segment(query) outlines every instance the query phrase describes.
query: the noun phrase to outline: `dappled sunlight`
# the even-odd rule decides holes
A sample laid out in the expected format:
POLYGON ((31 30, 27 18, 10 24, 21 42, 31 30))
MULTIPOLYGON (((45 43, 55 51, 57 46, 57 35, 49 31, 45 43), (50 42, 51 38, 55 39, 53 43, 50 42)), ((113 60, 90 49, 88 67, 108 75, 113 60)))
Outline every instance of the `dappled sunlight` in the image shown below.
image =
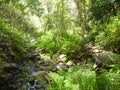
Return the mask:
POLYGON ((119 90, 120 88, 120 36, 120 0, 59 0, 0 0, 0 90, 119 90))
POLYGON ((41 24, 39 20, 39 17, 35 15, 30 17, 31 19, 31 23, 32 21, 33 25, 39 29, 43 28, 42 27, 41 24))

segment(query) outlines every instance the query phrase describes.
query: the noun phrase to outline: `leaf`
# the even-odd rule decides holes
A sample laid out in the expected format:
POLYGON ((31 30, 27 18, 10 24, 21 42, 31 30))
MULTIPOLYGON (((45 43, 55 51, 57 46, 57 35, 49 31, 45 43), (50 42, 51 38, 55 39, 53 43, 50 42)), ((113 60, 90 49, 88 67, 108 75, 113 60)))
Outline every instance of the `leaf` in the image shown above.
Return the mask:
POLYGON ((2 51, 3 50, 0 46, 0 51, 2 51))

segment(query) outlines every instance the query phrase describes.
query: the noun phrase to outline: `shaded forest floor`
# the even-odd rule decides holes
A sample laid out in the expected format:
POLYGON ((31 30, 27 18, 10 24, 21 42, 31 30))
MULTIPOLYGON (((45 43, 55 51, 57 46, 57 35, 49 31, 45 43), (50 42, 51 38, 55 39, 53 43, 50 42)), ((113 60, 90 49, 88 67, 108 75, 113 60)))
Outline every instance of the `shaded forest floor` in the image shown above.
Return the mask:
MULTIPOLYGON (((0 85, 2 85, 1 90, 26 90, 26 88, 28 88, 27 90, 30 88, 37 88, 37 90, 45 90, 47 89, 54 90, 54 88, 53 78, 56 78, 56 76, 54 76, 55 73, 59 75, 60 75, 63 77, 69 76, 71 68, 72 69, 74 70, 72 72, 74 76, 74 73, 80 70, 82 70, 81 73, 85 73, 85 75, 90 72, 92 72, 95 78, 97 74, 97 78, 98 77, 103 73, 105 72, 109 72, 111 70, 118 70, 120 69, 115 66, 120 65, 116 62, 118 61, 113 61, 114 62, 109 61, 112 57, 112 60, 114 60, 115 55, 111 52, 104 51, 104 50, 99 47, 95 46, 90 46, 90 44, 87 48, 91 54, 93 56, 87 56, 90 58, 87 60, 82 61, 84 60, 80 58, 82 57, 76 54, 76 58, 75 58, 68 60, 64 54, 59 54, 57 53, 52 56, 52 57, 46 54, 44 49, 38 49, 38 47, 34 48, 35 49, 28 50, 28 52, 22 55, 21 60, 15 61, 10 60, 12 56, 13 55, 8 56, 7 57, 8 51, 6 55, 5 52, 1 52, 1 55, 3 55, 4 54, 6 56, 3 58, 8 58, 3 61, 2 59, 1 66, 1 73, 0 78, 1 80, 0 85), (100 60, 103 62, 98 63, 95 61, 100 60), (37 85, 34 87, 35 81, 37 81, 37 85), (53 89, 49 89, 52 88, 48 85, 53 85, 53 89), (106 62, 101 60, 109 60, 106 62), (95 63, 98 66, 94 67, 95 63), (99 56, 100 53, 103 56, 99 56), (63 76, 61 74, 62 71, 63 73, 63 76), (68 76, 67 73, 64 72, 68 72, 68 76), (65 73, 66 76, 64 76, 65 73), (95 58, 96 57, 98 58, 95 58), (116 68, 118 69, 115 69, 116 68), (86 71, 87 70, 89 71, 86 71)), ((63 90, 61 89, 59 89, 56 85, 56 89, 55 90, 63 90)), ((89 79, 91 77, 90 75, 89 79)), ((95 79, 94 77, 93 80, 95 79)), ((72 90, 74 89, 69 89, 72 90)), ((59 78, 61 78, 60 76, 59 78)), ((62 88, 64 89, 66 88, 62 88)), ((117 88, 116 90, 118 90, 117 88)), ((119 74, 119 71, 118 72, 119 74)), ((57 81, 56 82, 57 84, 57 81)))

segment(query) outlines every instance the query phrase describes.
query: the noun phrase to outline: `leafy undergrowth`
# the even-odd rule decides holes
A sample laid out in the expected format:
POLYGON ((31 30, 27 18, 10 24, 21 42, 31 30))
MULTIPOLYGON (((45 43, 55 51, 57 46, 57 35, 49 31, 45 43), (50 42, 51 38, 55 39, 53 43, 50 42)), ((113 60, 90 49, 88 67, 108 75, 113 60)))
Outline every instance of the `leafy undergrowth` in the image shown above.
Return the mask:
POLYGON ((69 31, 71 32, 66 32, 68 31, 64 32, 62 30, 60 36, 58 32, 59 31, 54 30, 48 31, 44 33, 41 32, 39 33, 39 37, 36 38, 36 40, 38 43, 38 47, 44 49, 44 52, 49 54, 52 60, 54 57, 55 59, 54 55, 57 56, 62 55, 60 54, 64 54, 65 55, 67 59, 76 59, 76 60, 80 59, 80 61, 87 59, 88 59, 91 54, 89 51, 89 50, 86 45, 86 42, 82 36, 78 34, 81 34, 81 31, 79 29, 75 28, 75 29, 69 31), (40 34, 42 33, 42 35, 40 34))
POLYGON ((111 19, 109 23, 104 23, 106 24, 99 26, 101 27, 100 31, 101 30, 99 33, 98 37, 97 35, 95 41, 96 45, 102 45, 100 46, 104 47, 105 50, 107 50, 120 54, 120 45, 119 47, 120 39, 119 37, 120 33, 120 22, 119 17, 120 19, 120 15, 119 13, 116 17, 112 18, 111 19))
POLYGON ((120 71, 119 70, 116 72, 105 72, 98 76, 96 80, 98 81, 96 82, 98 87, 98 90, 120 90, 120 71))
MULTIPOLYGON (((16 63, 22 62, 22 61, 26 59, 24 58, 29 56, 25 55, 29 52, 31 51, 29 50, 34 50, 37 46, 36 47, 36 42, 34 41, 33 43, 32 40, 33 40, 31 36, 30 38, 30 35, 27 33, 14 27, 15 26, 12 26, 4 21, 5 20, 0 19, 0 65, 2 65, 4 61, 6 64, 6 62, 11 63, 15 62, 16 63)), ((32 55, 31 56, 32 58, 32 55)))
POLYGON ((91 70, 84 67, 79 67, 73 66, 75 67, 71 67, 67 72, 61 71, 57 73, 52 72, 48 73, 48 76, 52 77, 51 78, 50 82, 49 80, 49 86, 48 84, 47 90, 119 90, 120 88, 120 72, 118 68, 117 72, 115 71, 109 71, 111 72, 106 71, 102 73, 101 74, 96 76, 96 72, 91 70))
POLYGON ((1 41, 0 46, 0 56, 3 60, 4 58, 4 61, 13 62, 17 62, 21 60, 22 56, 22 55, 26 53, 28 48, 27 38, 28 34, 27 36, 26 33, 24 33, 21 31, 15 28, 10 26, 11 25, 4 23, 1 19, 0 21, 0 43, 1 41))

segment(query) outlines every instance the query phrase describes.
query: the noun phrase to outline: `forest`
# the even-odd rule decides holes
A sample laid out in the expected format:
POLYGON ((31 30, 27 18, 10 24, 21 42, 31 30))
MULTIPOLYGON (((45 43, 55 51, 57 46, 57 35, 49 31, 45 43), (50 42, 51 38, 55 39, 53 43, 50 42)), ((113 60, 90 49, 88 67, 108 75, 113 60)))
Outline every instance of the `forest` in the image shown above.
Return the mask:
POLYGON ((120 90, 120 0, 0 0, 0 90, 120 90))

